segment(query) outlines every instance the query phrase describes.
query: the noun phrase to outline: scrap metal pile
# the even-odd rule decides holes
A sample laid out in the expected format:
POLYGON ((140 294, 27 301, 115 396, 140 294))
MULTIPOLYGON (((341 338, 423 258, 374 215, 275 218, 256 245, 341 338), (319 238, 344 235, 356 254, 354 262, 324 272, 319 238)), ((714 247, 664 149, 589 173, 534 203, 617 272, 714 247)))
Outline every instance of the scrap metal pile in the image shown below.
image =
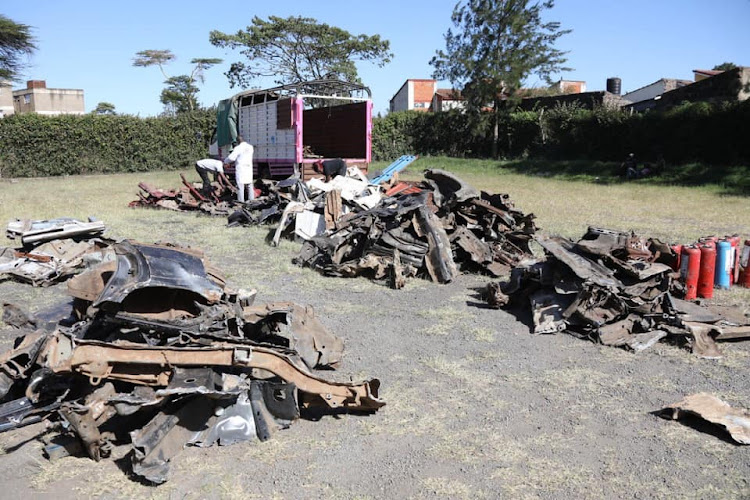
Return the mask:
POLYGON ((85 268, 88 263, 102 261, 110 258, 109 249, 110 241, 99 237, 106 230, 103 222, 90 219, 87 223, 71 218, 63 217, 49 220, 16 220, 9 223, 6 230, 6 235, 9 239, 21 241, 21 246, 17 248, 7 247, 0 248, 0 278, 11 278, 38 286, 47 286, 67 278, 85 268))
POLYGON ((294 176, 278 182, 264 181, 262 193, 257 199, 248 202, 228 217, 229 226, 244 225, 270 224, 278 222, 278 226, 270 244, 277 246, 282 236, 307 240, 333 227, 338 219, 348 213, 365 210, 377 205, 382 198, 380 186, 371 183, 357 167, 348 167, 346 176, 337 176, 327 183, 315 177, 305 182, 294 176))
POLYGON ((452 282, 460 269, 499 276, 530 255, 528 244, 536 229, 533 214, 525 214, 515 208, 508 195, 494 194, 476 190, 451 173, 435 169, 425 171, 425 179, 419 183, 394 182, 393 176, 417 158, 404 155, 370 181, 355 167, 348 168, 346 176, 337 176, 328 182, 315 178, 303 182, 298 176, 279 181, 263 180, 256 184, 257 198, 242 204, 233 202, 229 191, 221 191, 222 183, 214 187, 217 199, 204 199, 197 188, 182 178, 186 187, 178 191, 159 190, 141 183, 141 189, 147 193, 129 206, 152 206, 177 210, 197 210, 214 215, 228 214, 228 226, 277 225, 270 244, 277 246, 283 237, 300 239, 304 242, 296 262, 331 276, 348 276, 368 275, 376 279, 388 278, 393 287, 402 288, 406 277, 421 275, 440 283, 452 282))
POLYGON ((128 203, 131 208, 140 207, 161 208, 176 211, 198 211, 209 215, 226 216, 232 212, 236 203, 237 189, 226 177, 223 173, 219 173, 214 183, 209 187, 194 184, 188 181, 182 173, 180 175, 183 186, 177 189, 163 189, 152 186, 144 182, 138 184, 141 191, 137 194, 139 199, 128 203))
POLYGON ((676 298, 685 292, 674 278, 671 265, 675 256, 669 246, 654 239, 645 239, 632 234, 590 227, 585 236, 576 243, 561 237, 534 237, 545 251, 545 259, 527 259, 513 269, 508 281, 488 284, 486 298, 491 307, 517 306, 523 308, 530 307, 534 334, 564 331, 608 345, 625 347, 638 351, 645 349, 663 339, 690 346, 696 355, 706 358, 717 358, 722 356, 714 340, 735 340, 750 337, 750 319, 739 311, 719 311, 676 298))
POLYGON ((451 173, 434 169, 425 171, 425 180, 418 185, 392 189, 375 207, 342 213, 335 196, 326 196, 323 212, 329 229, 305 242, 296 261, 300 265, 312 267, 327 275, 348 277, 368 274, 377 279, 389 278, 393 288, 401 288, 407 276, 428 275, 434 282, 445 283, 452 281, 459 272, 459 266, 467 270, 484 272, 498 276, 531 254, 528 244, 536 230, 533 213, 527 215, 516 209, 507 195, 492 194, 476 190, 451 173))
MULTIPOLYGON (((288 303, 253 304, 255 293, 228 289, 220 272, 210 265, 200 251, 163 245, 147 245, 126 241, 112 245, 117 259, 103 262, 68 281, 68 290, 73 299, 72 317, 48 329, 22 316, 16 308, 5 307, 4 322, 24 328, 38 328, 17 339, 14 348, 0 357, 0 432, 44 420, 64 437, 75 437, 92 459, 128 457, 134 474, 156 484, 167 481, 170 461, 185 445, 206 446, 269 438, 276 429, 287 427, 308 410, 373 412, 385 404, 378 396, 379 380, 373 379, 359 383, 333 381, 316 374, 315 368, 335 368, 341 359, 344 344, 318 321, 311 308, 288 303)), ((57 439, 44 448, 50 457, 63 456, 70 443, 57 439)))

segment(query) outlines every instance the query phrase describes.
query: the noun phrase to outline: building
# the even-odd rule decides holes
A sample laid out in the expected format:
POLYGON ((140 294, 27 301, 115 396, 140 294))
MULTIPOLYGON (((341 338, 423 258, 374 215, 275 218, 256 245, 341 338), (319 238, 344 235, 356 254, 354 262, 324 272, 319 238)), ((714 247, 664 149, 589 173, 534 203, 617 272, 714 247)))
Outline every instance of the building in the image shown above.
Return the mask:
POLYGON ((690 84, 694 82, 687 80, 662 78, 662 79, 627 93, 623 95, 623 98, 633 103, 639 102, 652 99, 665 93, 690 84))
POLYGON ((430 107, 430 111, 435 112, 447 111, 453 109, 464 109, 464 100, 459 90, 453 89, 437 89, 433 95, 430 107))
POLYGON ((586 93, 586 81, 581 81, 565 80, 561 79, 550 86, 549 89, 554 92, 561 94, 571 94, 586 93))
POLYGON ((12 89, 12 83, 8 81, 0 81, 0 118, 10 115, 14 114, 14 103, 12 89))
POLYGON ((739 67, 731 70, 715 72, 716 74, 699 80, 691 84, 680 87, 649 100, 641 101, 626 107, 636 111, 644 111, 648 109, 664 110, 679 105, 684 102, 703 102, 714 103, 747 101, 750 97, 750 67, 739 67))
POLYGON ((13 104, 15 113, 35 113, 48 115, 71 114, 85 114, 84 97, 84 91, 80 89, 59 89, 47 88, 45 80, 32 80, 27 82, 27 88, 13 91, 13 104))
POLYGON ((408 79, 390 100, 390 111, 393 112, 406 110, 429 111, 434 96, 437 90, 437 81, 433 79, 408 79))
POLYGON ((706 70, 697 69, 693 70, 694 76, 694 81, 697 82, 717 75, 723 72, 718 70, 706 70))

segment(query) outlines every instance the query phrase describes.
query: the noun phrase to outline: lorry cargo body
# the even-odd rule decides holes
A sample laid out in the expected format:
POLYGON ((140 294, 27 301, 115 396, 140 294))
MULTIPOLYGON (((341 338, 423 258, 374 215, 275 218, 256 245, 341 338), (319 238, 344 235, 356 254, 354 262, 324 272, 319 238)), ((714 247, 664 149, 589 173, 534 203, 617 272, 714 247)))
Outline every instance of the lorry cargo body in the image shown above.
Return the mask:
POLYGON ((273 89, 244 91, 219 104, 217 127, 232 127, 232 123, 222 123, 221 106, 230 107, 233 111, 223 115, 228 122, 234 121, 235 132, 230 143, 227 134, 215 134, 210 149, 211 157, 222 159, 228 156, 238 133, 250 144, 254 146, 254 171, 256 177, 286 177, 297 173, 306 179, 315 175, 311 165, 318 160, 344 158, 350 166, 355 165, 365 172, 371 160, 372 104, 368 89, 359 85, 333 81, 341 86, 335 88, 340 92, 336 95, 329 95, 305 92, 321 90, 314 85, 329 84, 320 92, 330 91, 330 81, 324 81, 278 87, 273 89), (355 91, 366 92, 367 96, 351 96, 355 91))

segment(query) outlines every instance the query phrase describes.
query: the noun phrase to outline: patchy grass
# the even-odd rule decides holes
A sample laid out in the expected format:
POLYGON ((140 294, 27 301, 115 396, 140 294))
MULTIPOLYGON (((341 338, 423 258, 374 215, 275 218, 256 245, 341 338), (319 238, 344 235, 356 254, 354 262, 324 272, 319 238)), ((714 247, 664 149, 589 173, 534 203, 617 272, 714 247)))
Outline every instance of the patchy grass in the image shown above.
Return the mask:
MULTIPOLYGON (((423 157, 413 163, 403 175, 405 179, 420 180, 422 169, 440 168, 455 172, 471 184, 487 191, 509 193, 520 209, 537 214, 539 226, 548 232, 574 238, 580 237, 590 225, 622 230, 632 230, 641 235, 656 237, 666 241, 688 243, 708 234, 738 234, 750 236, 750 197, 724 195, 722 188, 715 186, 690 187, 658 185, 641 181, 632 183, 602 184, 572 179, 520 174, 506 162, 435 157, 423 157)), ((276 272, 304 274, 288 262, 298 249, 296 244, 285 242, 274 252, 265 251, 268 228, 256 228, 216 231, 226 223, 225 219, 155 210, 127 209, 127 203, 135 199, 139 180, 161 187, 178 187, 180 170, 145 173, 27 179, 0 182, 3 202, 0 206, 0 220, 19 218, 43 219, 65 215, 83 219, 91 215, 107 222, 110 235, 149 241, 165 239, 203 247, 219 254, 230 254, 239 247, 263 248, 263 264, 250 270, 261 276, 276 272), (43 202, 36 196, 29 196, 29 192, 45 194, 43 202)), ((189 180, 199 180, 194 171, 182 171, 189 180)), ((304 285, 320 286, 309 278, 303 277, 304 285)))
POLYGON ((628 183, 598 184, 586 179, 559 178, 518 173, 503 162, 488 160, 471 160, 437 157, 425 157, 414 162, 403 177, 413 180, 420 180, 422 171, 428 168, 440 168, 454 172, 470 184, 489 192, 509 193, 518 208, 526 212, 532 212, 538 217, 537 222, 544 231, 576 239, 583 235, 589 225, 627 231, 632 230, 640 235, 659 238, 668 242, 690 243, 700 237, 712 234, 721 235, 737 233, 750 236, 750 197, 726 195, 722 187, 709 185, 700 187, 658 185, 642 181, 628 183))
POLYGON ((438 308, 417 311, 417 316, 428 319, 431 325, 422 329, 419 332, 428 335, 433 335, 444 336, 456 331, 463 322, 470 319, 472 315, 468 312, 449 307, 442 307, 438 308))
POLYGON ((421 485, 424 490, 432 496, 444 497, 454 499, 465 499, 465 500, 488 497, 486 493, 455 479, 440 477, 428 477, 421 480, 421 485))

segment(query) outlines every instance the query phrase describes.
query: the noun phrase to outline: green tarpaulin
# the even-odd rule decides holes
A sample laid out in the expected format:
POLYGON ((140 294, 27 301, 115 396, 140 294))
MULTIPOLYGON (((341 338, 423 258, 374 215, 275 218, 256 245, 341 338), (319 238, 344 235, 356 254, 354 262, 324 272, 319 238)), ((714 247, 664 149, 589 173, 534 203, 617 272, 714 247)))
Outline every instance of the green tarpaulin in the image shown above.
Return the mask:
POLYGON ((219 147, 234 143, 238 135, 237 126, 238 104, 236 99, 225 99, 218 102, 217 117, 217 139, 219 147))

